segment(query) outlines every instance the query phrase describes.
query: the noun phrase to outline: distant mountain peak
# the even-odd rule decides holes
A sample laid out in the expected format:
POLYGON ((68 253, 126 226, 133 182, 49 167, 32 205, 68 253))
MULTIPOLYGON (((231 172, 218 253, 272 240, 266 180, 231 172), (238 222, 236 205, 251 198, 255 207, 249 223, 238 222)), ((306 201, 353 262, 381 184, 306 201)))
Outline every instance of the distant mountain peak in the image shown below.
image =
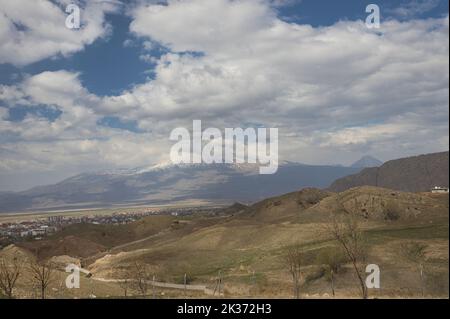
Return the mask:
POLYGON ((380 166, 384 163, 383 162, 374 157, 369 155, 365 155, 360 159, 352 164, 351 167, 357 168, 361 168, 376 167, 380 166))

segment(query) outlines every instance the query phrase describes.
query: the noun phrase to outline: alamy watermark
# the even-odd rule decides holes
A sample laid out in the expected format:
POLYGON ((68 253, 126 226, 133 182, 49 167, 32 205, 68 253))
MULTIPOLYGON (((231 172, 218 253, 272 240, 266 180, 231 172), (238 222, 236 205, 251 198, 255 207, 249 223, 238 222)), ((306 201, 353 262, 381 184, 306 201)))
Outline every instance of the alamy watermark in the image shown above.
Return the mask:
POLYGON ((242 163, 259 164, 259 174, 273 174, 277 172, 278 168, 278 128, 225 128, 224 135, 219 128, 208 128, 202 131, 202 127, 201 120, 193 120, 192 137, 190 131, 183 127, 178 127, 171 131, 170 138, 171 141, 178 141, 172 147, 170 153, 170 158, 173 164, 188 163, 204 163, 208 164, 217 163, 237 164, 242 163))
POLYGON ((370 13, 366 18, 366 19, 365 23, 367 28, 371 29, 376 28, 376 29, 380 28, 380 9, 378 5, 374 4, 368 4, 366 8, 366 13, 370 13))
POLYGON ((78 5, 71 3, 66 6, 65 12, 69 14, 66 18, 65 22, 65 26, 69 29, 80 29, 81 18, 80 17, 80 9, 78 5))
POLYGON ((73 288, 79 289, 80 287, 80 267, 74 264, 68 264, 66 268, 65 269, 66 272, 70 273, 66 278, 65 283, 67 288, 70 289, 75 289, 73 288))
POLYGON ((368 274, 366 278, 365 284, 368 289, 380 289, 380 269, 378 265, 374 264, 370 264, 368 265, 367 265, 365 270, 368 274))

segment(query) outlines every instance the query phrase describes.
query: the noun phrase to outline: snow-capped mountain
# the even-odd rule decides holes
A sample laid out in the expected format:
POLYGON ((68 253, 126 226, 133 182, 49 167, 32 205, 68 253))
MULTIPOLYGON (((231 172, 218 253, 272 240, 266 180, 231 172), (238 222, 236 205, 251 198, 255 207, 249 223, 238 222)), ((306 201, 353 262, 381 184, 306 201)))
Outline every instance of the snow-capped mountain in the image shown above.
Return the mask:
POLYGON ((258 170, 259 166, 255 164, 179 164, 163 163, 149 166, 130 169, 108 170, 77 175, 53 185, 35 187, 29 190, 21 192, 0 194, 0 212, 29 210, 34 209, 89 207, 103 207, 113 205, 159 204, 172 203, 187 200, 198 200, 214 202, 233 202, 237 201, 250 202, 296 190, 305 187, 325 188, 338 178, 358 172, 360 168, 354 168, 334 166, 317 166, 288 162, 282 162, 274 175, 259 175, 258 170))

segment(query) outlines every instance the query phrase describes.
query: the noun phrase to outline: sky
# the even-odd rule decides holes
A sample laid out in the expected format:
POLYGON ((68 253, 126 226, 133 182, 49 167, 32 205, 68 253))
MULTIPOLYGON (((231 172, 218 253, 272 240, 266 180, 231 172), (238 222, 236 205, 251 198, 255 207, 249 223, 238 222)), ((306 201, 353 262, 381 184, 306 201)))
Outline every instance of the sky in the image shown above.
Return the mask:
POLYGON ((0 191, 16 191, 43 184, 53 183, 79 173, 107 169, 148 166, 168 161, 171 147, 170 132, 177 127, 191 128, 193 119, 200 119, 205 127, 275 127, 279 129, 279 159, 310 164, 350 164, 368 153, 384 161, 412 155, 449 150, 449 24, 447 0, 338 1, 308 0, 200 0, 136 1, 0 0, 0 191), (81 9, 81 28, 67 29, 65 8, 70 3, 76 3, 81 9), (380 29, 366 27, 366 6, 371 3, 378 4, 381 14, 380 29))

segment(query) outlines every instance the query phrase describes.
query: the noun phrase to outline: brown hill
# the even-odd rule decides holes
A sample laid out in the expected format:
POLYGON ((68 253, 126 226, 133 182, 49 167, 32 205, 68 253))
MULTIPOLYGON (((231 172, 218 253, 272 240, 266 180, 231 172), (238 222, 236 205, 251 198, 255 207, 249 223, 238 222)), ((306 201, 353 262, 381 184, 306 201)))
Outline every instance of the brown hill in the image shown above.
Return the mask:
POLYGON ((449 152, 443 152, 423 155, 405 158, 389 161, 379 167, 369 168, 364 169, 360 173, 341 178, 335 181, 329 188, 330 191, 341 192, 354 187, 367 185, 380 187, 409 192, 425 192, 436 186, 449 187, 449 152))
POLYGON ((254 222, 263 223, 286 220, 291 220, 296 218, 300 212, 318 203, 323 199, 331 195, 333 193, 314 188, 306 188, 299 191, 263 200, 251 206, 237 216, 240 219, 252 219, 254 222))
POLYGON ((21 260, 25 263, 29 261, 34 259, 34 256, 28 251, 23 249, 16 245, 12 244, 0 250, 0 259, 12 260, 15 258, 17 258, 21 260))
POLYGON ((61 232, 55 234, 56 239, 68 236, 75 236, 86 239, 109 248, 114 246, 141 239, 155 234, 165 229, 170 227, 175 218, 171 216, 163 215, 157 216, 150 216, 125 225, 107 225, 85 224, 76 224, 68 226, 61 232))
POLYGON ((345 213, 356 214, 367 220, 391 222, 396 221, 415 222, 419 222, 423 221, 428 222, 448 218, 448 194, 432 195, 428 193, 412 193, 396 191, 388 189, 370 186, 364 186, 350 189, 344 192, 338 193, 323 199, 319 204, 312 207, 307 213, 315 215, 320 215, 345 213))
POLYGON ((154 235, 166 229, 171 227, 175 218, 171 216, 150 216, 129 224, 123 225, 100 225, 83 223, 71 225, 44 240, 38 241, 31 241, 18 244, 40 258, 45 259, 55 256, 66 255, 74 257, 86 258, 107 250, 112 247, 138 240, 154 235))
POLYGON ((235 203, 229 206, 222 209, 215 213, 216 216, 225 216, 238 214, 244 211, 248 208, 248 206, 240 203, 239 202, 235 202, 235 203))
POLYGON ((35 255, 39 259, 44 260, 55 256, 66 255, 73 257, 78 257, 82 258, 94 255, 105 250, 105 247, 88 239, 76 236, 64 236, 66 237, 38 241, 34 241, 19 243, 16 245, 27 250, 35 255))

